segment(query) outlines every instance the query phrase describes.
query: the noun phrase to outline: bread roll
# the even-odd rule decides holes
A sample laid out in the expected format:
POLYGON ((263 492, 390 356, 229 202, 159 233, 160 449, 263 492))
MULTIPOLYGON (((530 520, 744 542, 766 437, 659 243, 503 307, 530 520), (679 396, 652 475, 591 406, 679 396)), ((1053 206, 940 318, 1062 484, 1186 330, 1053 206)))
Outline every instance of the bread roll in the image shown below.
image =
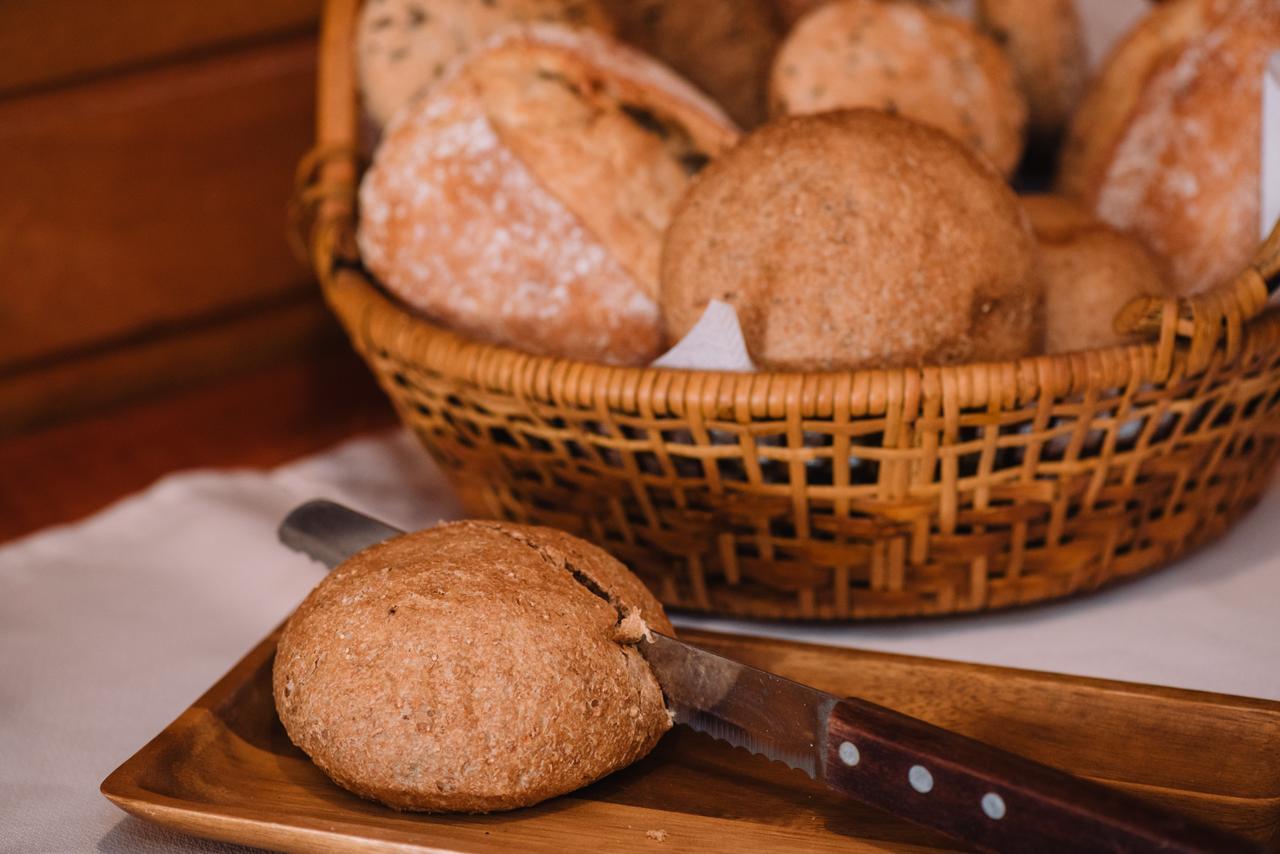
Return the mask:
POLYGON ((1173 0, 1158 7, 1119 44, 1092 85, 1072 123, 1064 153, 1059 183, 1061 191, 1082 201, 1106 222, 1136 236, 1167 261, 1180 294, 1197 294, 1235 275, 1247 265, 1259 239, 1259 203, 1261 79, 1267 57, 1280 47, 1280 4, 1270 0, 1173 0))
POLYGON ((520 30, 474 58, 391 125, 361 185, 358 240, 365 265, 394 295, 443 323, 473 337, 538 353, 617 364, 646 363, 662 349, 656 295, 662 233, 691 176, 738 137, 734 126, 712 103, 651 59, 597 34, 542 27, 520 30))
POLYGON ((659 604, 633 574, 601 549, 557 530, 492 522, 459 522, 403 536, 360 552, 333 571, 304 601, 283 630, 273 667, 275 707, 291 739, 339 785, 397 809, 460 812, 486 812, 530 805, 585 785, 644 756, 671 725, 658 682, 634 644, 646 629, 673 632, 659 604))
POLYGON ((1019 163, 1028 109, 1018 88, 1012 65, 996 44, 969 23, 953 15, 911 3, 888 3, 877 0, 836 0, 808 14, 794 28, 778 51, 770 81, 771 112, 775 115, 805 114, 850 107, 873 107, 935 126, 988 157, 1004 175, 1010 175, 1019 163))
POLYGON ((763 120, 766 110, 766 91, 770 65, 780 39, 778 28, 767 0, 604 0, 606 8, 617 23, 622 38, 663 61, 711 96, 743 127, 753 127, 763 120))
MULTIPOLYGON (((784 27, 791 28, 801 17, 819 6, 824 5, 832 0, 774 0, 775 9, 784 27)), ((893 2, 913 2, 932 7, 971 19, 973 17, 975 0, 893 0, 893 2)))
POLYGON ((1064 128, 1083 92, 1087 77, 1087 64, 1084 35, 1075 0, 977 0, 978 26, 998 43, 1012 62, 1019 85, 1029 106, 1029 128, 1039 138, 1051 138, 1064 128))
POLYGON ((687 333, 713 297, 736 307, 750 354, 758 364, 787 371, 952 363, 1018 357, 1038 351, 1042 343, 1042 295, 1035 269, 1035 242, 1020 203, 990 164, 937 130, 876 110, 852 110, 775 120, 751 134, 703 173, 680 205, 670 227, 663 254, 662 305, 670 336, 687 333))
POLYGON ((1040 268, 1045 290, 1046 352, 1057 353, 1113 346, 1132 342, 1115 329, 1114 320, 1122 308, 1138 296, 1168 296, 1170 292, 1159 263, 1139 242, 1099 222, 1081 206, 1059 196, 1027 196, 1023 200, 1040 248, 1040 268))
POLYGON ((378 127, 386 124, 398 109, 445 77, 451 65, 471 51, 483 46, 490 37, 512 23, 549 22, 570 26, 584 26, 611 33, 613 25, 596 0, 368 0, 363 4, 357 24, 356 47, 357 70, 366 111, 378 127))

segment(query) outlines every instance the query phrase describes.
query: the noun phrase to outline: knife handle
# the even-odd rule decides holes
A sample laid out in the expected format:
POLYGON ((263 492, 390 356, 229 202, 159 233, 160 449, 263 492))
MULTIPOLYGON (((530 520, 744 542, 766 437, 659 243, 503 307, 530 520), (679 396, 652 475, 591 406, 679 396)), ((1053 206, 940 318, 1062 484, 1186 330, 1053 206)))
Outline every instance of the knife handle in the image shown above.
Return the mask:
POLYGON ((866 701, 848 698, 835 704, 828 718, 823 771, 825 782, 839 793, 954 837, 986 851, 1074 852, 1099 851, 1150 852, 1261 852, 1260 846, 1124 794, 866 701))

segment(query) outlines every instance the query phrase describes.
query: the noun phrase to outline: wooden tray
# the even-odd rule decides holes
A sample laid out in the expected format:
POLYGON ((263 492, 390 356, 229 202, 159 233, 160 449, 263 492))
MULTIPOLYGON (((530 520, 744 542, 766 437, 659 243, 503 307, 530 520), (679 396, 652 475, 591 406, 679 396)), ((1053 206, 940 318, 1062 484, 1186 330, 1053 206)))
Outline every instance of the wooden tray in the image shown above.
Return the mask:
MULTIPOLYGON (((948 840, 835 796, 800 773, 678 727, 643 761, 577 793, 529 809, 491 816, 434 816, 400 813, 357 798, 333 784, 290 743, 274 712, 269 674, 277 636, 267 638, 179 718, 102 782, 101 792, 130 814, 199 836, 284 850, 333 851, 384 849, 451 851, 775 851, 793 848, 811 851, 954 851, 948 840)), ((1088 777, 1118 786, 1280 847, 1280 703, 1236 697, 687 630, 682 636, 717 652, 835 692, 856 694, 1088 777)))

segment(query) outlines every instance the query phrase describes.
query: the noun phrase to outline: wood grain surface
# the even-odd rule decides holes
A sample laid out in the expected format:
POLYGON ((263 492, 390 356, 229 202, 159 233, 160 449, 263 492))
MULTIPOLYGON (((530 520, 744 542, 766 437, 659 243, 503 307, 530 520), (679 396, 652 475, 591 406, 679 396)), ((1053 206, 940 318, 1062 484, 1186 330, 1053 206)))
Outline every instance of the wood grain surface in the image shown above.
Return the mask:
MULTIPOLYGON (((0 261, 11 274, 11 286, 0 291, 0 436, 213 376, 277 362, 284 356, 313 352, 317 337, 338 338, 309 271, 291 255, 286 237, 286 215, 295 164, 312 142, 316 45, 307 19, 315 9, 292 0, 167 5, 129 0, 66 22, 63 28, 80 34, 87 53, 114 44, 145 51, 167 43, 182 58, 0 98, 0 183, 6 198, 0 209, 0 261), (199 25, 230 38, 302 25, 302 32, 190 55, 199 25), (127 23, 145 12, 152 24, 133 33, 127 23), (120 12, 90 38, 86 25, 120 12)), ((0 53, 14 34, 5 21, 33 17, 18 30, 34 45, 60 26, 31 4, 0 4, 0 53)), ((54 0, 52 7, 87 5, 54 0)))
POLYGON ((18 274, 0 299, 0 370, 13 371, 24 366, 254 300, 315 288, 309 273, 288 253, 285 213, 294 167, 307 146, 312 116, 315 43, 307 37, 196 62, 0 102, 0 183, 7 201, 0 209, 0 263, 18 274))
POLYGON ((361 361, 344 349, 326 355, 290 360, 270 368, 193 384, 186 390, 41 430, 0 439, 0 542, 49 525, 74 521, 174 470, 196 467, 271 467, 356 435, 391 427, 396 417, 361 361))
POLYGON ((0 94, 73 81, 145 63, 184 57, 198 52, 286 33, 313 30, 319 14, 320 0, 212 0, 178 3, 154 0, 6 0, 0 4, 0 66, 0 94))
MULTIPOLYGON (((192 834, 282 850, 309 851, 399 850, 560 852, 574 850, 693 852, 720 851, 954 851, 945 839, 830 792, 801 773, 678 727, 646 759, 579 792, 525 810, 489 816, 432 816, 395 812, 351 795, 333 784, 290 743, 274 712, 269 681, 275 635, 263 642, 167 729, 103 781, 103 794, 130 813, 192 834)), ((681 636, 727 656, 842 694, 855 694, 1165 805, 1276 846, 1280 820, 1280 704, 1244 698, 691 631, 681 636)))

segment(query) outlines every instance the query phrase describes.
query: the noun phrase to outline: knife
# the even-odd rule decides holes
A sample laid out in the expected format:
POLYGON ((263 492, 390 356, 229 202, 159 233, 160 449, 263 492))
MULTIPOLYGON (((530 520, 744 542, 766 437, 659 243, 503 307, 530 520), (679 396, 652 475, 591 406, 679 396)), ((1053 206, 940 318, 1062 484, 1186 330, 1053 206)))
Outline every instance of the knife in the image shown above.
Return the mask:
MULTIPOLYGON (((1127 795, 858 698, 841 698, 656 633, 638 646, 656 675, 676 722, 799 770, 846 796, 951 836, 981 850, 1004 852, 1261 852, 1259 845, 1127 795)), ((334 502, 314 500, 295 508, 281 524, 278 535, 283 543, 332 567, 359 551, 404 532, 334 502)))

